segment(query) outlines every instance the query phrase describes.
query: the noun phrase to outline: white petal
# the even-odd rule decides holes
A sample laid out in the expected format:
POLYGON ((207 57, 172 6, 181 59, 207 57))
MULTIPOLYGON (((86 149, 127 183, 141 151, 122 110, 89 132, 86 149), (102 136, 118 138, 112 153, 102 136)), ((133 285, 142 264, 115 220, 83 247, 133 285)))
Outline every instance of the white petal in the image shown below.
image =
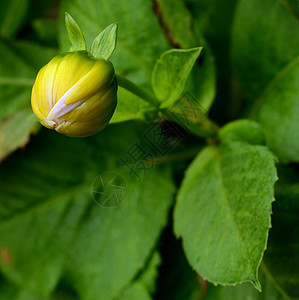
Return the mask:
POLYGON ((48 121, 50 121, 58 118, 68 113, 74 109, 85 101, 85 99, 66 105, 65 104, 65 100, 68 95, 74 87, 73 85, 66 93, 65 93, 53 107, 49 113, 46 119, 48 121))

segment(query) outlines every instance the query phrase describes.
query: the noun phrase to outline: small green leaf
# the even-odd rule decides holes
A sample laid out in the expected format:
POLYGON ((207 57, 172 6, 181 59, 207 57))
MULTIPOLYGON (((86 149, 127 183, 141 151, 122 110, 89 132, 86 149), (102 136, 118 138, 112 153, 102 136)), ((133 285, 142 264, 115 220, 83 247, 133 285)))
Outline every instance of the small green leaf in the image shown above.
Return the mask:
MULTIPOLYGON (((194 48, 201 44, 204 52, 202 52, 200 62, 194 66, 185 85, 184 92, 178 102, 187 94, 191 96, 193 101, 192 106, 198 111, 203 109, 205 114, 209 111, 215 97, 216 75, 214 63, 214 59, 209 48, 209 47, 198 30, 186 30, 186 28, 193 29, 194 27, 194 19, 191 15, 189 10, 184 2, 180 0, 174 0, 170 1, 166 0, 155 0, 156 9, 160 12, 164 26, 166 26, 168 33, 167 35, 171 42, 171 44, 177 48, 184 49, 194 48)), ((201 130, 196 126, 190 125, 188 130, 191 130, 195 134, 202 136, 201 130), (195 130, 191 129, 193 126, 195 130)), ((203 0, 195 2, 200 4, 203 0)), ((196 15, 202 16, 201 12, 196 15)), ((175 105, 176 107, 181 106, 181 104, 175 105)), ((209 1, 209 7, 212 5, 209 1)), ((186 124, 186 120, 182 121, 186 124)), ((188 3, 189 6, 192 3, 188 3)))
POLYGON ((94 40, 91 46, 91 53, 94 57, 99 58, 103 58, 107 59, 111 56, 115 49, 117 41, 117 35, 118 23, 113 23, 104 29, 94 40))
POLYGON ((72 44, 71 51, 75 51, 86 50, 86 44, 85 39, 82 33, 80 28, 73 18, 72 19, 71 15, 66 12, 65 13, 65 23, 67 30, 69 38, 72 44))
POLYGON ((201 276, 216 284, 234 284, 249 281, 258 289, 260 289, 257 273, 266 245, 270 224, 271 204, 274 198, 274 192, 273 185, 277 178, 275 166, 275 160, 273 155, 263 144, 263 134, 258 124, 252 121, 241 120, 226 125, 220 132, 220 146, 209 145, 201 152, 188 169, 178 194, 178 201, 175 208, 174 217, 176 234, 182 237, 184 249, 191 265, 201 276))
POLYGON ((179 98, 183 91, 187 79, 195 63, 201 52, 202 48, 198 47, 199 48, 185 49, 187 50, 176 49, 172 49, 165 52, 161 55, 160 59, 158 59, 155 65, 152 76, 152 86, 157 98, 163 103, 161 107, 166 107, 171 105, 179 98))

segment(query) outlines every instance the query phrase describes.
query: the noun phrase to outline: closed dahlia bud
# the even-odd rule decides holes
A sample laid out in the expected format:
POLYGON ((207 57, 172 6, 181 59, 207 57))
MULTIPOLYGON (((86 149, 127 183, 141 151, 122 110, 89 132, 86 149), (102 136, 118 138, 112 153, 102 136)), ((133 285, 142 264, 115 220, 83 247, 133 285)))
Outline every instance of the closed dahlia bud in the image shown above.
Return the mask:
POLYGON ((103 58, 96 59, 90 55, 85 51, 78 51, 56 56, 46 65, 40 70, 38 74, 32 90, 31 102, 34 113, 39 119, 42 125, 50 129, 54 129, 63 134, 70 136, 86 136, 91 135, 103 129, 109 122, 114 112, 117 102, 117 84, 114 69, 112 64, 103 58))

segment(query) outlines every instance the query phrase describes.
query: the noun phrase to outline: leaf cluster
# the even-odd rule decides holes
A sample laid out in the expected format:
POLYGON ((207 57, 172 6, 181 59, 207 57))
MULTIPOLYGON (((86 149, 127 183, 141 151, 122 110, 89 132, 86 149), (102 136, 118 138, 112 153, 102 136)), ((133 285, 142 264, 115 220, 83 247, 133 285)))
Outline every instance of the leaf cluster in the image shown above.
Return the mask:
POLYGON ((239 299, 266 300, 299 299, 299 170, 299 43, 298 2, 294 0, 214 0, 61 0, 5 0, 0 3, 0 272, 0 300, 42 300, 51 299, 114 300, 185 299, 230 300, 239 299), (109 58, 119 75, 135 83, 159 104, 153 105, 144 101, 141 93, 133 93, 119 85, 118 104, 110 125, 102 132, 92 137, 73 139, 40 127, 30 108, 31 88, 38 70, 58 53, 69 51, 70 47, 77 50, 90 49, 95 57, 109 58), (117 46, 114 41, 118 25, 117 46))

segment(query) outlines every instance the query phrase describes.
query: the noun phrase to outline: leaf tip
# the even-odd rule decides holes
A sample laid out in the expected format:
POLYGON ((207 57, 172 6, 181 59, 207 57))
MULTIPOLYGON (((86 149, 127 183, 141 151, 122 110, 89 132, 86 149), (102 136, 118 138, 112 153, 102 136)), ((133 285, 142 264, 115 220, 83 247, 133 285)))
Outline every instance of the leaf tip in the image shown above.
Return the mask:
POLYGON ((201 46, 193 48, 190 49, 190 50, 195 52, 199 54, 198 55, 200 54, 203 49, 203 47, 201 46))
POLYGON ((262 292, 261 285, 258 279, 257 278, 253 278, 255 279, 251 280, 252 285, 260 292, 262 292))
POLYGON ((96 37, 92 43, 90 52, 91 52, 94 57, 99 58, 109 59, 109 58, 115 50, 117 39, 118 22, 114 22, 108 26, 96 37))
POLYGON ((70 19, 72 19, 71 15, 67 12, 65 12, 65 20, 66 24, 70 19))

